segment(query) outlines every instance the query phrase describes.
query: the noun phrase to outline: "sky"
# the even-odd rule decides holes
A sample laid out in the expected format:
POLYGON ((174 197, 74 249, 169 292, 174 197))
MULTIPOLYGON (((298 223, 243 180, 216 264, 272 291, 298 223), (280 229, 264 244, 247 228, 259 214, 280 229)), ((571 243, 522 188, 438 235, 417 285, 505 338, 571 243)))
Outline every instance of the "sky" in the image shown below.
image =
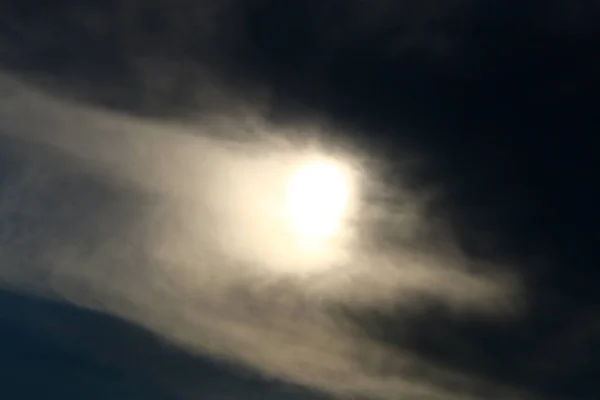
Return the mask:
MULTIPOLYGON (((595 2, 462 0, 224 1, 9 0, 0 5, 0 384, 3 398, 12 399, 327 399, 421 400, 482 399, 582 400, 598 398, 600 327, 598 282, 598 119, 594 100, 600 87, 597 19, 600 8, 595 2), (301 244, 278 214, 284 185, 297 166, 316 161, 340 164, 350 183, 348 215, 334 239, 301 244)), ((327 200, 329 185, 318 189, 327 200)))

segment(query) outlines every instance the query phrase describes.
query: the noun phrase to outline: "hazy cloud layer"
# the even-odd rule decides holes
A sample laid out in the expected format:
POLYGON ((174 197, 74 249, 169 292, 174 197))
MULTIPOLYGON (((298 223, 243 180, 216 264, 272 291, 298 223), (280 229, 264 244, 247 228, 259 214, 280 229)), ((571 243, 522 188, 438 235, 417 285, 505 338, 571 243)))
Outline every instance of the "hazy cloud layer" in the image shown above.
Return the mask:
MULTIPOLYGON (((462 399, 473 388, 486 383, 430 363, 407 350, 395 349, 368 337, 347 319, 343 311, 387 310, 398 306, 405 310, 408 322, 423 300, 439 302, 455 313, 480 313, 509 318, 518 311, 520 291, 518 281, 490 265, 479 266, 452 250, 451 240, 434 252, 419 250, 425 236, 414 238, 407 226, 394 237, 380 240, 368 246, 339 249, 343 257, 324 260, 332 265, 316 275, 297 273, 311 262, 274 248, 267 223, 252 215, 273 173, 270 159, 289 162, 290 152, 281 133, 270 130, 267 120, 252 128, 234 115, 216 122, 198 120, 192 125, 150 123, 131 117, 99 111, 53 98, 4 76, 5 97, 1 110, 5 140, 13 138, 13 157, 17 158, 22 172, 12 175, 4 188, 2 209, 4 224, 2 280, 6 283, 117 315, 147 327, 194 351, 239 362, 273 377, 335 393, 394 397, 401 393, 422 398, 451 398, 457 386, 462 399), (212 131, 262 129, 254 142, 229 142, 216 138, 212 131)), ((428 225, 418 214, 418 204, 396 204, 388 209, 380 203, 371 214, 385 216, 367 223, 409 224, 419 233, 428 225)))
MULTIPOLYGON (((453 225, 435 213, 453 182, 420 189, 421 171, 439 161, 418 146, 439 149, 454 143, 442 132, 438 145, 427 143, 428 115, 440 111, 452 123, 466 102, 496 105, 502 90, 527 89, 527 80, 480 87, 476 84, 516 51, 489 38, 494 27, 505 26, 508 11, 495 2, 450 1, 304 2, 293 9, 267 1, 181 1, 64 2, 46 13, 30 14, 15 1, 0 6, 0 55, 5 72, 0 77, 0 140, 6 165, 0 201, 0 280, 4 286, 55 298, 114 315, 146 327, 193 353, 244 365, 264 375, 341 396, 420 399, 519 398, 526 396, 506 387, 490 368, 502 355, 488 356, 461 324, 466 321, 494 330, 493 338, 509 329, 507 343, 523 343, 518 323, 528 313, 532 296, 515 267, 473 257, 460 247, 453 225), (366 199, 351 242, 313 259, 289 246, 264 215, 264 202, 286 168, 314 151, 329 153, 357 168, 366 199), (386 159, 363 148, 365 138, 396 123, 393 130, 406 145, 386 159), (449 351, 436 358, 418 346, 427 339, 449 351), (445 93, 438 89, 439 82, 454 82, 445 93), (419 120, 418 128, 404 120, 419 120)), ((592 5, 577 9, 552 1, 540 10, 527 9, 510 23, 529 27, 533 15, 541 33, 589 34, 592 5)), ((551 78, 561 99, 575 99, 583 92, 567 71, 551 78)), ((560 337, 590 338, 595 328, 587 322, 579 336, 569 331, 560 337)), ((537 371, 538 366, 517 366, 515 371, 537 371)), ((546 350, 533 359, 546 365, 546 350)), ((477 240, 496 240, 481 233, 477 240)), ((523 100, 531 110, 539 105, 523 100)))

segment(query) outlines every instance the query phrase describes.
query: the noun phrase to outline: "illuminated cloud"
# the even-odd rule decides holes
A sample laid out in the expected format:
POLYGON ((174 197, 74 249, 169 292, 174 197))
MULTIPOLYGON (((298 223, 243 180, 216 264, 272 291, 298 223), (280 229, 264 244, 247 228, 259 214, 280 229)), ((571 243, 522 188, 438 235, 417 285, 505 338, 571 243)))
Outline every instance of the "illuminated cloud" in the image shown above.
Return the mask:
POLYGON ((407 317, 418 311, 423 300, 437 301, 455 312, 509 317, 517 309, 520 289, 516 279, 489 265, 483 273, 472 274, 465 266, 471 262, 450 246, 424 254, 410 233, 428 225, 419 212, 421 198, 406 193, 402 203, 369 204, 367 192, 357 212, 363 217, 348 220, 356 229, 343 240, 324 243, 319 251, 300 246, 290 237, 285 221, 273 217, 273 210, 291 211, 295 226, 315 234, 315 223, 326 223, 327 233, 332 232, 328 214, 342 212, 352 188, 339 178, 344 174, 326 164, 306 163, 307 157, 332 157, 356 170, 364 182, 378 180, 377 171, 359 167, 366 155, 327 150, 329 143, 314 145, 321 137, 317 122, 305 147, 288 133, 306 127, 275 128, 259 115, 249 121, 235 114, 183 124, 155 123, 59 100, 3 75, 0 84, 11 95, 0 99, 0 115, 4 138, 16 139, 14 152, 22 157, 28 172, 17 177, 8 189, 16 201, 5 200, 0 209, 0 221, 16 213, 30 214, 27 252, 4 235, 0 265, 0 280, 5 284, 120 316, 154 331, 192 352, 239 363, 271 377, 336 394, 373 396, 382 398, 467 399, 483 387, 490 396, 505 389, 421 358, 409 348, 394 347, 369 336, 343 313, 403 309, 407 317), (384 230, 401 225, 396 241, 388 242, 367 237, 360 224, 368 223, 384 230), (252 141, 221 140, 214 132, 235 130, 258 131, 252 141), (106 200, 77 190, 66 192, 64 182, 88 182, 106 195, 106 200), (37 198, 55 198, 55 203, 29 202, 37 198), (306 190, 326 197, 304 198, 306 190), (48 147, 40 153, 30 149, 42 145, 48 147))

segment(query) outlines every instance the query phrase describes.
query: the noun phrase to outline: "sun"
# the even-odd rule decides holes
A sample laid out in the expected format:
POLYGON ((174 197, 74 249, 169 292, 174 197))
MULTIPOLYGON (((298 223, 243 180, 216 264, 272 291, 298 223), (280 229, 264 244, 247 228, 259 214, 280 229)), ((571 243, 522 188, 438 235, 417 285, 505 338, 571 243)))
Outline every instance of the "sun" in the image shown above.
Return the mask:
POLYGON ((291 177, 287 189, 287 215, 293 230, 305 240, 312 241, 321 241, 334 235, 338 232, 349 200, 350 190, 349 183, 342 170, 332 163, 322 162, 314 162, 300 167, 291 177))

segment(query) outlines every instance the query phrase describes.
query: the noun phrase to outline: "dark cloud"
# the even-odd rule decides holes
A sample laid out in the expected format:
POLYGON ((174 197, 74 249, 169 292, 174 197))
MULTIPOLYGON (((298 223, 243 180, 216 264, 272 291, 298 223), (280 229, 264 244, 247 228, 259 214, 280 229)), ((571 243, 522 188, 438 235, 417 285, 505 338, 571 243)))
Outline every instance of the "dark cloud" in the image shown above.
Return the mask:
MULTIPOLYGON (((80 320, 103 321, 97 331, 111 331, 114 322, 80 313, 65 322, 62 311, 44 311, 45 303, 37 303, 29 317, 12 313, 5 326, 31 321, 30 332, 46 332, 80 363, 99 358, 134 375, 141 369, 168 394, 184 398, 210 395, 235 398, 266 397, 269 385, 247 383, 194 358, 196 354, 241 364, 268 377, 336 394, 418 398, 501 398, 596 399, 598 336, 595 280, 597 197, 592 190, 597 169, 595 99, 598 88, 597 7, 594 2, 408 1, 188 1, 40 1, 6 1, 0 8, 0 61, 5 72, 0 78, 0 129, 2 137, 2 255, 0 279, 8 285, 112 314, 148 328, 187 351, 173 356, 179 372, 161 369, 164 360, 127 364, 159 351, 153 340, 134 346, 139 334, 120 329, 102 344, 81 347, 75 343, 93 332, 76 330, 80 320), (305 130, 362 150, 379 174, 373 181, 371 213, 361 223, 365 250, 349 264, 367 265, 355 275, 316 282, 271 280, 238 271, 228 257, 248 250, 212 241, 210 216, 227 214, 238 193, 218 189, 228 179, 246 182, 262 165, 252 158, 249 142, 280 151, 269 137, 299 138, 305 130), (187 226, 198 202, 206 207, 202 229, 187 226), (197 201, 192 176, 208 188, 197 201), (62 320, 61 335, 57 335, 49 320, 62 320), (238 148, 222 140, 234 137, 238 148), (128 347, 126 356, 113 348, 128 347), (242 171, 234 178, 226 171, 242 171)), ((27 309, 28 300, 7 296, 0 303, 27 309)), ((290 261, 272 248, 262 249, 286 265, 290 261)), ((253 236, 239 228, 238 243, 253 236)), ((91 375, 103 375, 94 363, 91 375)))

